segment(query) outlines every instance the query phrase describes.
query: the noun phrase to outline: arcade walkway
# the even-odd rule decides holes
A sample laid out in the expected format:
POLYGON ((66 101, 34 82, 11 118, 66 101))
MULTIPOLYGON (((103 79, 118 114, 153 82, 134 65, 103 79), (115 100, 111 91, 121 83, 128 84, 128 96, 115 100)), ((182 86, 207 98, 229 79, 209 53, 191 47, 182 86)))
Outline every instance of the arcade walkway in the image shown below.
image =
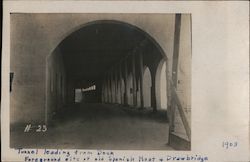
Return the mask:
POLYGON ((94 149, 135 149, 172 150, 172 148, 167 145, 168 135, 168 122, 166 116, 166 112, 162 112, 152 113, 152 109, 145 109, 141 110, 129 107, 115 105, 91 103, 93 104, 76 104, 66 108, 55 116, 51 126, 48 127, 47 133, 37 133, 33 131, 26 133, 24 133, 22 128, 12 131, 11 137, 12 135, 11 147, 17 147, 30 148, 34 147, 45 148, 63 148, 94 149))

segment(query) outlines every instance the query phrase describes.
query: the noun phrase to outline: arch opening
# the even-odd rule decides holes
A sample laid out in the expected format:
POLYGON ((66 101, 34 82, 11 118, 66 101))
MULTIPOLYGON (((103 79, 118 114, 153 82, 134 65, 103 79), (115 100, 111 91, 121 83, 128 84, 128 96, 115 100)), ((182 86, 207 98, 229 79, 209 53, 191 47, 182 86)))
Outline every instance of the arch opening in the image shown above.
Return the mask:
POLYGON ((159 66, 158 64, 155 80, 156 88, 156 103, 157 109, 166 110, 167 110, 167 78, 167 64, 165 59, 163 59, 159 62, 159 66))
POLYGON ((120 93, 121 91, 120 95, 121 99, 121 104, 125 104, 124 100, 125 88, 124 80, 125 79, 121 78, 120 83, 120 93))
POLYGON ((144 107, 151 107, 151 90, 152 84, 151 73, 148 67, 145 66, 144 68, 143 79, 143 91, 144 103, 144 107))
MULTIPOLYGON (((69 35, 60 43, 49 57, 47 57, 46 74, 46 86, 48 90, 53 88, 48 87, 52 79, 54 79, 48 76, 55 76, 56 73, 64 78, 64 83, 59 92, 62 92, 64 97, 57 99, 55 104, 54 98, 58 98, 59 94, 55 94, 47 90, 46 101, 46 111, 49 115, 50 111, 55 111, 54 106, 61 108, 65 104, 74 103, 76 96, 75 89, 85 89, 95 84, 95 90, 90 93, 82 95, 81 102, 97 102, 121 104, 140 107, 140 85, 138 78, 136 81, 137 89, 133 90, 133 82, 132 70, 131 68, 133 64, 132 58, 138 59, 138 54, 141 50, 143 54, 143 62, 150 63, 152 60, 165 57, 162 49, 154 39, 147 33, 135 26, 122 22, 110 20, 100 20, 85 24, 69 35), (127 60, 127 71, 130 72, 126 79, 120 79, 120 75, 126 77, 124 73, 124 69, 120 69, 120 64, 124 65, 124 60, 127 60), (135 57, 131 57, 131 55, 135 55, 135 57)), ((151 99, 148 99, 151 94, 151 87, 149 87, 149 82, 152 87, 151 75, 148 69, 143 71, 143 80, 147 81, 143 85, 145 91, 143 96, 147 97, 144 100, 144 107, 151 107, 151 99)), ((55 82, 51 87, 56 87, 60 83, 55 82)), ((135 69, 135 74, 139 74, 138 69, 135 69)), ((133 61, 137 63, 137 60, 133 61)))

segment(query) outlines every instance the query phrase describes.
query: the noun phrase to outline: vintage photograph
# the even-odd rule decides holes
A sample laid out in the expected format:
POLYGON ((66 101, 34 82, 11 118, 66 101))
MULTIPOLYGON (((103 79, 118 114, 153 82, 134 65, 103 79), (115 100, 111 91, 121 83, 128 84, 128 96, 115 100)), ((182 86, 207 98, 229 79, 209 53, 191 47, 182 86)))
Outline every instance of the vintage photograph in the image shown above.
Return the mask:
POLYGON ((146 13, 102 13, 10 13, 10 148, 93 149, 134 150, 191 150, 191 112, 192 108, 191 101, 191 86, 192 38, 192 15, 187 13, 183 14, 179 13, 146 13))

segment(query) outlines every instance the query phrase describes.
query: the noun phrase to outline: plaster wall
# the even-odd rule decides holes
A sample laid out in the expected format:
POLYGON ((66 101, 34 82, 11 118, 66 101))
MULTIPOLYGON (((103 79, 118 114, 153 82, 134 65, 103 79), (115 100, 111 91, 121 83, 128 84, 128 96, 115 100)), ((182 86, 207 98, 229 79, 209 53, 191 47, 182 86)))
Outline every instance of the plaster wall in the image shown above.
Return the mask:
POLYGON ((47 60, 46 65, 47 63, 46 70, 46 97, 45 104, 48 104, 45 108, 46 114, 46 119, 51 119, 51 118, 55 112, 63 108, 66 98, 66 80, 67 80, 65 71, 64 64, 60 50, 60 49, 57 48, 52 54, 48 56, 46 60, 47 60))

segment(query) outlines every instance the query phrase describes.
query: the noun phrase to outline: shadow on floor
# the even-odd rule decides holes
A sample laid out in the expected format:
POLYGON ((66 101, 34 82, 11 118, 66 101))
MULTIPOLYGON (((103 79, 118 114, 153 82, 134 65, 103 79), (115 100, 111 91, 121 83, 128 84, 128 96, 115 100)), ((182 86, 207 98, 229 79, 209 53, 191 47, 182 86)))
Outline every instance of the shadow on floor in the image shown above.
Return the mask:
POLYGON ((11 141, 10 146, 17 148, 50 148, 73 149, 99 149, 126 150, 130 149, 137 150, 172 150, 172 148, 167 145, 168 137, 168 121, 166 116, 166 112, 159 112, 153 113, 151 109, 144 109, 140 110, 133 108, 107 104, 98 104, 95 103, 91 104, 76 104, 61 110, 54 118, 52 123, 46 132, 32 132, 24 133, 22 129, 11 129, 11 141))

